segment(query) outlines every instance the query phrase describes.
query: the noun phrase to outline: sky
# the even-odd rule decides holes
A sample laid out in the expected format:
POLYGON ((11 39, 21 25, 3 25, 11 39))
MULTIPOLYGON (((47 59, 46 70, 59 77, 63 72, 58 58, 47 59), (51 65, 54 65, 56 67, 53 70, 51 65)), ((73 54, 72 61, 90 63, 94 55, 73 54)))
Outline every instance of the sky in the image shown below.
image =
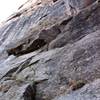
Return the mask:
POLYGON ((0 22, 4 21, 4 19, 5 21, 7 17, 8 17, 15 12, 16 12, 19 7, 20 6, 26 2, 28 0, 0 0, 0 22))

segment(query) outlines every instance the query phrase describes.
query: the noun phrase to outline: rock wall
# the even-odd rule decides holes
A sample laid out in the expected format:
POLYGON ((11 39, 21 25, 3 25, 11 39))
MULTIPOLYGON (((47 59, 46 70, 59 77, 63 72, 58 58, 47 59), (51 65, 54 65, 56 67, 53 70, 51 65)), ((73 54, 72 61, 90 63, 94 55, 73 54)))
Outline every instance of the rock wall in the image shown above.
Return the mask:
MULTIPOLYGON (((17 13, 11 15, 0 27, 0 100, 99 100, 100 98, 100 3, 95 0, 91 1, 91 3, 82 9, 78 12, 72 14, 71 9, 72 9, 67 0, 43 0, 33 3, 33 0, 28 0, 28 2, 20 7, 17 13)), ((78 8, 74 3, 73 4, 74 8, 78 8)), ((83 4, 85 4, 85 0, 82 0, 83 4)), ((77 3, 81 3, 79 1, 77 0, 77 3)))

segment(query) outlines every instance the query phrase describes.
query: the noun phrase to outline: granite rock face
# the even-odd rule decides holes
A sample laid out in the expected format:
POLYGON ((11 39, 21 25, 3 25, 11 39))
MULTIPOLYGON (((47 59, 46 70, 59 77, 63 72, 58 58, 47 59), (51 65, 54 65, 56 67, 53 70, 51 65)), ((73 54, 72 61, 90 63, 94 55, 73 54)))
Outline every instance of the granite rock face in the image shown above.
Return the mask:
POLYGON ((96 80, 92 83, 86 85, 82 88, 81 89, 76 91, 69 94, 66 93, 59 97, 57 97, 54 99, 52 100, 99 100, 100 98, 99 94, 100 95, 99 87, 100 89, 100 79, 98 79, 96 80))
MULTIPOLYGON (((16 13, 11 15, 0 27, 0 100, 100 100, 100 3, 95 0, 91 1, 89 4, 82 8, 77 12, 73 15, 71 11, 74 10, 70 6, 68 0, 40 0, 33 3, 33 0, 29 0, 25 4, 20 7, 16 13)), ((79 1, 74 0, 81 5, 84 5, 86 0, 79 1)), ((73 6, 78 9, 80 8, 73 3, 72 2, 73 6)))

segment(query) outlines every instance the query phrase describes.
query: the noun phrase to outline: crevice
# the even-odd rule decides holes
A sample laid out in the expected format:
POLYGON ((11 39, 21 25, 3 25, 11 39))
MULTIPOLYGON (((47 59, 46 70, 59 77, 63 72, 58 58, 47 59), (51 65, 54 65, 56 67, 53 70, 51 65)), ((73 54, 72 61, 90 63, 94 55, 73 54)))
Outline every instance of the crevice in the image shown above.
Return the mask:
POLYGON ((44 39, 37 39, 25 50, 23 50, 18 53, 18 55, 21 55, 29 53, 39 49, 45 45, 46 45, 46 43, 44 39))
POLYGON ((39 62, 41 60, 38 60, 28 65, 29 66, 33 65, 39 62))
POLYGON ((50 42, 56 38, 61 32, 60 27, 59 29, 60 26, 59 25, 55 25, 55 26, 50 27, 52 28, 46 29, 41 30, 39 34, 37 39, 33 40, 32 38, 27 38, 24 43, 21 43, 20 45, 7 50, 8 56, 12 55, 19 56, 30 53, 34 51, 38 50, 47 45, 47 49, 48 51, 48 46, 50 42))
POLYGON ((68 24, 72 19, 74 17, 71 17, 67 19, 62 21, 60 25, 62 26, 63 25, 64 26, 68 24))
POLYGON ((36 4, 39 5, 42 3, 40 2, 38 3, 36 4))
POLYGON ((20 45, 14 48, 10 49, 7 50, 8 56, 13 55, 17 55, 20 50, 22 50, 23 44, 20 45))
POLYGON ((4 77, 8 77, 11 78, 13 73, 19 68, 17 67, 15 68, 14 68, 8 71, 5 75, 0 78, 0 80, 4 78, 4 77))
POLYGON ((34 82, 33 84, 28 86, 23 94, 23 96, 24 100, 36 100, 36 84, 34 82))
POLYGON ((49 79, 46 79, 42 80, 35 82, 31 83, 33 84, 28 85, 24 93, 23 92, 23 96, 24 100, 37 100, 37 96, 36 98, 37 94, 37 85, 43 82, 48 80, 49 79))
POLYGON ((7 20, 8 21, 17 17, 20 17, 22 13, 19 12, 17 13, 7 20))
POLYGON ((53 0, 53 2, 57 2, 59 0, 53 0))
POLYGON ((69 82, 69 85, 72 91, 75 91, 83 87, 86 83, 86 81, 82 80, 77 80, 79 81, 73 80, 69 82))
POLYGON ((13 76, 15 76, 19 73, 24 69, 27 67, 28 67, 28 65, 30 62, 32 58, 32 57, 28 58, 27 60, 20 64, 20 65, 17 70, 13 73, 13 76))
POLYGON ((31 56, 30 58, 29 58, 25 61, 20 64, 19 66, 9 70, 5 75, 0 78, 0 80, 4 78, 5 77, 13 78, 15 76, 28 66, 30 66, 27 64, 29 64, 32 58, 31 56))
POLYGON ((39 19, 40 20, 47 16, 47 14, 46 14, 39 19))
POLYGON ((28 44, 28 48, 27 46, 25 50, 24 48, 24 44, 21 44, 20 46, 7 50, 8 54, 9 55, 13 55, 18 56, 32 52, 39 49, 45 45, 46 45, 46 43, 44 39, 37 39, 34 41, 29 45, 28 44))

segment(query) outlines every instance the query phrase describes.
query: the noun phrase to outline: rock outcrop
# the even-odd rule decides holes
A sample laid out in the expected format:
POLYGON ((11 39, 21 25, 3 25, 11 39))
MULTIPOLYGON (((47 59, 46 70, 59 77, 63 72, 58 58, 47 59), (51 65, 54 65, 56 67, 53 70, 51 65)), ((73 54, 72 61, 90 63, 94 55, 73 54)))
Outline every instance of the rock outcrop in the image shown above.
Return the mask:
MULTIPOLYGON (((100 100, 100 5, 99 1, 93 0, 87 5, 81 9, 73 15, 69 4, 67 0, 41 0, 34 2, 32 0, 28 0, 28 2, 20 7, 19 8, 17 13, 11 15, 0 27, 0 100, 100 100)), ((85 4, 85 0, 80 1, 76 0, 80 5, 85 4)), ((73 6, 75 5, 73 2, 73 6)), ((77 9, 79 9, 76 5, 77 9)))

